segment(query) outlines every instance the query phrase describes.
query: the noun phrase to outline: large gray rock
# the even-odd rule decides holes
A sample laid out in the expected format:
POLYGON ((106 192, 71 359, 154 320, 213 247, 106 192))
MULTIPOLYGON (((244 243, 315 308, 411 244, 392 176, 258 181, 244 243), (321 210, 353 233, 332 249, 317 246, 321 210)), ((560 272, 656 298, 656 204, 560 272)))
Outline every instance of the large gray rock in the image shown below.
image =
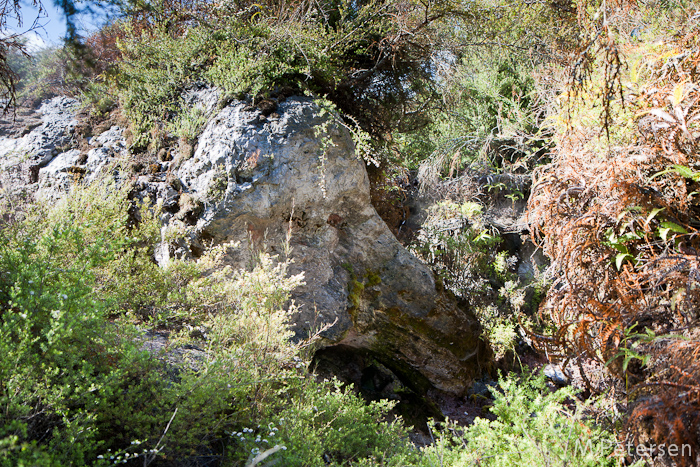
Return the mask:
MULTIPOLYGON (((164 217, 168 228, 190 229, 185 243, 162 246, 159 250, 159 260, 164 263, 176 252, 197 255, 206 245, 238 240, 241 246, 230 252, 229 261, 235 266, 244 267, 252 264, 256 252, 263 250, 282 254, 291 220, 291 243, 292 273, 304 271, 306 284, 294 294, 302 313, 295 319, 297 335, 304 336, 326 323, 335 323, 324 335, 328 346, 336 345, 370 354, 400 374, 419 374, 439 389, 458 394, 463 393, 487 356, 477 321, 471 313, 438 288, 430 270, 401 246, 370 204, 368 178, 363 163, 354 155, 354 144, 347 130, 321 114, 320 108, 308 98, 289 98, 267 117, 259 110, 242 102, 234 102, 219 112, 209 123, 200 138, 194 155, 176 170, 180 207, 164 217)), ((172 199, 176 194, 164 191, 162 197, 172 199)))
POLYGON ((6 157, 12 155, 21 157, 31 161, 32 165, 44 166, 60 152, 62 147, 67 146, 71 138, 71 132, 78 122, 76 118, 79 102, 75 99, 62 96, 45 101, 38 110, 42 116, 42 124, 20 138, 0 138, 0 154, 6 157))

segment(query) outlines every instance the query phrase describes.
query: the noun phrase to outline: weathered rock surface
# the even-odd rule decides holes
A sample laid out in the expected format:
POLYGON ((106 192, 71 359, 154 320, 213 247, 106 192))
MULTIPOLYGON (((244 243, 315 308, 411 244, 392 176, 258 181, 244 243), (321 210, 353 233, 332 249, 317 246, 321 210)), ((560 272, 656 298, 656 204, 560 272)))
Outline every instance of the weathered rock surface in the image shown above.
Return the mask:
POLYGON ((430 270, 401 246, 370 204, 368 176, 362 162, 354 155, 354 145, 347 130, 328 119, 310 99, 289 98, 267 117, 258 108, 234 101, 211 120, 201 136, 195 154, 175 171, 175 188, 159 190, 164 205, 178 197, 177 203, 163 219, 170 228, 188 229, 187 244, 169 245, 159 250, 161 263, 176 253, 198 255, 206 245, 240 240, 240 247, 230 252, 230 263, 241 268, 250 264, 259 250, 282 254, 291 220, 292 273, 304 271, 306 283, 293 297, 301 307, 301 315, 295 320, 297 333, 301 337, 327 323, 336 323, 324 334, 328 347, 337 346, 371 356, 406 381, 417 383, 416 374, 443 391, 462 395, 488 353, 480 337, 479 324, 472 314, 446 293, 438 289, 430 270))
POLYGON ((43 103, 37 112, 23 117, 28 123, 21 132, 4 131, 0 139, 0 169, 3 175, 3 186, 15 190, 38 181, 40 169, 45 166, 69 144, 72 129, 77 125, 76 114, 77 100, 65 97, 57 97, 43 103))
POLYGON ((203 83, 199 83, 191 88, 186 90, 183 95, 183 104, 191 108, 198 108, 208 115, 213 113, 216 109, 219 103, 221 96, 221 91, 216 88, 210 87, 203 83))
POLYGON ((64 195, 77 180, 92 181, 98 176, 100 172, 114 157, 125 153, 126 147, 122 129, 116 126, 98 136, 91 138, 90 145, 95 147, 85 152, 77 148, 74 131, 78 123, 78 113, 79 103, 76 99, 60 96, 44 102, 35 113, 24 111, 28 115, 22 115, 22 131, 10 131, 12 127, 8 125, 3 126, 0 138, 0 170, 3 175, 3 186, 12 190, 24 189, 36 193, 37 197, 44 199, 57 199, 64 195))
POLYGON ((70 141, 71 131, 77 124, 76 114, 78 101, 74 99, 63 96, 51 99, 43 103, 38 111, 42 116, 42 124, 38 126, 19 138, 1 138, 0 143, 0 152, 4 155, 13 155, 24 158, 32 163, 32 165, 44 166, 60 152, 62 147, 67 145, 70 141))
MULTIPOLYGON (((370 204, 368 177, 363 163, 354 155, 354 146, 347 129, 335 124, 308 98, 291 98, 278 104, 270 101, 263 110, 236 100, 213 117, 199 139, 193 156, 184 161, 163 160, 158 170, 139 177, 134 184, 134 197, 159 199, 163 208, 164 237, 181 239, 158 247, 155 256, 163 264, 173 257, 198 256, 208 245, 240 240, 240 246, 230 251, 229 262, 235 267, 249 267, 260 250, 283 255, 287 232, 291 231, 292 274, 304 271, 306 283, 293 296, 302 313, 293 320, 299 339, 328 323, 334 323, 324 334, 327 351, 341 359, 353 358, 362 379, 372 380, 377 394, 391 391, 378 382, 389 381, 386 387, 421 394, 430 386, 455 394, 463 393, 487 356, 476 318, 448 293, 438 289, 430 270, 401 246, 370 204)), ((91 181, 115 158, 128 153, 122 129, 116 126, 99 135, 77 142, 78 102, 61 96, 45 102, 21 131, 4 131, 0 139, 0 161, 3 187, 23 187, 44 199, 59 199, 77 180, 91 181)), ((215 114, 219 96, 214 90, 197 88, 184 97, 186 104, 215 114)))

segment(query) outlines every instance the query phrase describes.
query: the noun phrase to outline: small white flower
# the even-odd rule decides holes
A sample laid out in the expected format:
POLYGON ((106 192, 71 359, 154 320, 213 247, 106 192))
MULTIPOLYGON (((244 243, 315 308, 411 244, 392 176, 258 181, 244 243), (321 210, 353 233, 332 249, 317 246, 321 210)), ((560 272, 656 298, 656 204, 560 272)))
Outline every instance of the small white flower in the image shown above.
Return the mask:
POLYGON ((69 297, 65 294, 64 293, 61 297, 65 300, 69 297))
POLYGON ((34 291, 30 291, 30 293, 29 291, 30 295, 34 295, 34 291))
POLYGON ((269 434, 270 437, 274 436, 275 434, 274 430, 273 432, 272 430, 269 434))
POLYGON ((283 447, 280 449, 285 450, 288 448, 286 446, 281 446, 283 447))
POLYGON ((268 443, 270 442, 266 439, 262 439, 262 442, 267 443, 268 443))

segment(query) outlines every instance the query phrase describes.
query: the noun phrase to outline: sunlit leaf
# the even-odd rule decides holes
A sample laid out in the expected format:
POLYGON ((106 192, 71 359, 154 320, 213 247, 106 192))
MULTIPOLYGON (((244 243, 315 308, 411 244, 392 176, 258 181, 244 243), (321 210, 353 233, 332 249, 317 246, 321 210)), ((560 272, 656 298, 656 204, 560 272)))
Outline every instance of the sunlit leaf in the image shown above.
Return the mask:
POLYGON ((685 81, 681 81, 681 82, 677 84, 674 88, 672 98, 672 104, 674 107, 679 105, 682 101, 684 96, 685 81))
POLYGON ((616 255, 615 260, 615 264, 617 269, 620 270, 623 262, 628 259, 633 259, 632 255, 631 255, 627 253, 620 253, 616 255))
POLYGON ((666 208, 656 208, 651 211, 651 213, 647 216, 644 226, 645 224, 645 228, 651 222, 657 214, 665 209, 666 208))
POLYGON ((639 59, 634 62, 630 68, 630 80, 631 82, 636 84, 638 82, 640 69, 641 59, 639 59))
POLYGON ((696 172, 688 167, 680 165, 675 165, 670 168, 657 173, 652 176, 651 179, 670 173, 676 173, 686 178, 691 179, 695 181, 700 181, 700 172, 696 172))
POLYGON ((700 173, 694 171, 688 167, 679 165, 674 165, 673 167, 678 174, 684 177, 697 181, 700 179, 700 173))

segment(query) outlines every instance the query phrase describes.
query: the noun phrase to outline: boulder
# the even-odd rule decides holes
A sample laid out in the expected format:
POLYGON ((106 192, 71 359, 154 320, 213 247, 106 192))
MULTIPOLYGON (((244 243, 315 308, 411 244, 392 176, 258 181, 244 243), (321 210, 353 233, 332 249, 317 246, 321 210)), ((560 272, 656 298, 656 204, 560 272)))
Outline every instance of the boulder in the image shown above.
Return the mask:
MULTIPOLYGON (((308 98, 290 98, 278 104, 272 112, 236 100, 220 111, 207 125, 192 157, 173 170, 172 187, 178 191, 178 210, 164 215, 165 227, 188 231, 185 241, 161 246, 158 250, 161 264, 175 255, 198 255, 209 245, 239 240, 239 247, 229 251, 228 260, 234 267, 248 267, 263 250, 284 256, 287 251, 293 261, 291 273, 305 272, 305 284, 292 297, 302 310, 294 320, 294 329, 300 339, 329 323, 333 325, 323 333, 326 348, 350 349, 392 370, 406 385, 429 385, 454 394, 463 394, 488 358, 488 351, 480 337, 480 325, 466 306, 438 287, 431 271, 400 244, 370 204, 368 176, 363 163, 356 155, 349 131, 308 98)), ((161 191, 164 204, 176 198, 172 189, 161 191)))

